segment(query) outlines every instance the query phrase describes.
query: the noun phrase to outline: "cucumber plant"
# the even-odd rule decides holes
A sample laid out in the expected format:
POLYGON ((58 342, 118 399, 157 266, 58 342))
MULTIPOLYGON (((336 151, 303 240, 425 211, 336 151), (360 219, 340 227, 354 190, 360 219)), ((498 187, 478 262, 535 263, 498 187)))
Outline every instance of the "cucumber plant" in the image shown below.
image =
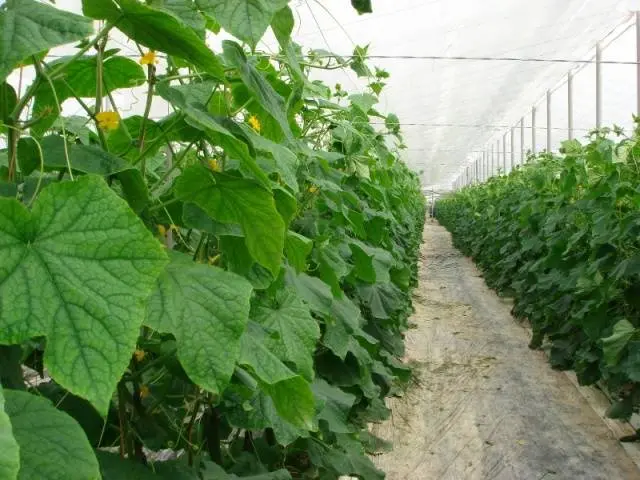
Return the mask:
POLYGON ((530 321, 533 331, 532 348, 545 347, 554 368, 575 370, 581 385, 599 383, 611 393, 616 401, 609 412, 611 417, 628 418, 640 405, 640 244, 638 240, 640 231, 640 166, 640 139, 638 129, 627 137, 619 128, 594 130, 585 145, 576 140, 564 142, 560 153, 531 156, 527 164, 508 175, 491 179, 488 183, 467 188, 439 202, 437 209, 439 219, 452 233, 455 245, 479 264, 489 285, 515 299, 514 314, 530 321))
MULTIPOLYGON (((328 479, 350 474, 371 480, 384 476, 366 456, 387 446, 368 432, 367 425, 390 415, 383 398, 397 393, 411 373, 400 361, 411 303, 425 208, 418 178, 399 159, 402 138, 396 115, 384 115, 375 109, 387 72, 367 66, 366 48, 358 47, 351 59, 304 50, 290 39, 295 20, 287 0, 84 0, 82 16, 33 0, 8 0, 0 6, 0 238, 0 476, 4 478, 91 478, 328 479), (350 68, 370 84, 365 91, 353 95, 310 78, 315 69, 350 68), (144 88, 144 114, 127 116, 113 94, 144 88), (123 35, 141 51, 134 60, 111 47, 110 39, 123 35), (280 47, 277 53, 263 53, 255 47, 270 27, 280 47), (216 52, 205 41, 223 29, 233 37, 216 52), (24 89, 11 73, 32 67, 36 78, 24 89), (75 42, 75 53, 61 58, 48 57, 49 49, 75 42), (167 116, 152 119, 151 113, 159 102, 169 106, 167 116), (64 102, 74 102, 84 114, 67 116, 64 102)), ((370 2, 352 2, 362 14, 371 10, 370 2)))

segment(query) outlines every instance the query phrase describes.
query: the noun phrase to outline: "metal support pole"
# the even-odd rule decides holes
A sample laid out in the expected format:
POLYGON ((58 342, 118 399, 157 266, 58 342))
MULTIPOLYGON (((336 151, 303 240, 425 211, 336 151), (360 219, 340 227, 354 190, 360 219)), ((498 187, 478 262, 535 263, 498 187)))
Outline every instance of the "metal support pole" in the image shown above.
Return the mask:
POLYGON ((524 117, 522 117, 520 123, 520 140, 521 160, 521 164, 522 166, 525 162, 525 136, 524 121, 524 117))
POLYGON ((548 90, 546 95, 547 119, 547 152, 552 152, 552 126, 551 103, 551 92, 552 91, 548 90))
POLYGON ((640 116, 640 11, 636 11, 636 28, 637 46, 636 44, 637 50, 637 109, 636 114, 640 116))
POLYGON ((573 72, 569 70, 568 77, 567 85, 568 91, 568 135, 569 141, 573 139, 574 130, 573 93, 573 72))
POLYGON ((487 154, 486 149, 483 153, 482 168, 482 180, 483 182, 486 181, 487 177, 487 154))
POLYGON ((503 140, 502 144, 503 148, 503 173, 506 174, 507 172, 507 159, 506 142, 506 138, 507 134, 506 132, 503 136, 503 140))
POLYGON ((537 150, 536 147, 536 108, 535 105, 532 109, 532 146, 531 150, 534 155, 535 155, 537 150))
POLYGON ((497 140, 496 143, 496 172, 499 176, 500 170, 500 140, 497 140))
POLYGON ((596 46, 596 127, 599 128, 602 126, 602 48, 599 42, 596 46))
POLYGON ((492 145, 491 160, 491 166, 489 174, 489 178, 491 178, 492 177, 494 173, 495 157, 495 145, 492 145))
POLYGON ((510 133, 510 168, 513 172, 515 165, 514 166, 515 161, 515 128, 512 127, 510 133))

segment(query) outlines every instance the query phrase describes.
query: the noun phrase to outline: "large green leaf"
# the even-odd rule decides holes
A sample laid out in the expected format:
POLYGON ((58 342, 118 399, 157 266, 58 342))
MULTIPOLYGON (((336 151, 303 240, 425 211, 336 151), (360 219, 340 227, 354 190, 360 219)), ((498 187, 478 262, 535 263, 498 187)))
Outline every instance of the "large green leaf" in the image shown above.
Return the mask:
POLYGON ((205 18, 198 10, 194 0, 151 0, 151 6, 158 9, 165 10, 175 15, 188 25, 201 36, 204 37, 206 22, 205 18))
POLYGON ((0 270, 0 343, 15 344, 36 336, 47 336, 47 343, 44 362, 52 377, 71 392, 92 402, 101 413, 105 413, 116 385, 131 357, 144 315, 146 300, 167 260, 162 247, 125 203, 99 177, 87 176, 75 181, 47 186, 38 197, 31 212, 15 200, 0 199, 0 248, 4 262, 0 270))
POLYGON ((295 21, 292 10, 288 5, 277 12, 274 16, 271 23, 271 27, 282 49, 286 49, 290 41, 292 32, 295 25, 295 21))
POLYGON ((323 406, 318 415, 318 418, 325 421, 332 432, 339 433, 352 433, 353 427, 349 425, 349 418, 350 412, 356 400, 355 396, 345 392, 339 388, 331 385, 325 381, 318 378, 314 382, 312 387, 315 395, 322 401, 323 406))
POLYGON ((237 69, 243 82, 254 97, 269 114, 276 120, 287 137, 292 141, 294 136, 291 130, 286 112, 286 107, 283 99, 261 73, 248 60, 241 46, 235 42, 227 40, 223 42, 223 50, 225 59, 231 65, 237 69))
POLYGON ((28 57, 57 46, 83 39, 92 34, 93 30, 92 22, 88 19, 50 6, 33 0, 8 0, 4 6, 0 8, 0 83, 2 83, 15 67, 28 57))
POLYGON ((17 94, 14 88, 9 84, 5 82, 0 82, 0 133, 6 133, 8 129, 2 124, 6 124, 9 122, 11 114, 17 103, 17 94))
POLYGON ((221 236, 244 237, 241 226, 237 224, 226 224, 218 222, 209 217, 206 212, 196 205, 192 203, 183 204, 182 217, 185 226, 198 229, 216 236, 221 236))
POLYGON ((229 224, 241 224, 244 233, 247 248, 256 261, 276 275, 281 267, 285 232, 284 222, 276 209, 272 193, 252 181, 212 172, 199 165, 190 167, 177 179, 175 187, 176 196, 183 201, 195 203, 216 221, 229 224))
POLYGON ((236 474, 229 474, 224 471, 224 469, 216 464, 209 464, 206 471, 205 478, 213 480, 291 480, 291 474, 285 469, 281 469, 276 471, 254 475, 238 477, 236 474))
MULTIPOLYGON (((132 168, 130 164, 98 147, 88 145, 68 144, 68 150, 69 162, 73 171, 106 176, 121 172, 132 168)), ((43 138, 41 144, 45 169, 66 170, 67 166, 65 156, 64 141, 61 136, 51 135, 43 138)), ((18 146, 19 164, 22 171, 26 175, 39 168, 39 151, 35 146, 35 140, 29 137, 22 137, 18 146)))
POLYGON ((297 170, 300 164, 297 156, 289 149, 283 145, 272 141, 256 133, 249 129, 244 129, 251 140, 256 150, 269 155, 267 156, 260 156, 258 160, 259 164, 268 172, 277 172, 284 183, 296 193, 299 191, 299 187, 297 177, 297 170))
POLYGON ((369 269, 372 274, 371 278, 363 278, 363 280, 370 282, 387 283, 391 281, 389 272, 394 263, 394 258, 388 251, 368 245, 363 242, 356 240, 351 240, 349 244, 357 266, 364 267, 365 270, 369 269))
MULTIPOLYGON (((270 396, 263 392, 258 383, 253 389, 245 385, 233 384, 225 390, 221 403, 224 416, 232 427, 248 430, 263 430, 267 428, 272 428, 279 443, 284 446, 289 445, 301 437, 309 437, 309 431, 292 425, 280 416, 270 396)), ((237 372, 244 372, 244 369, 238 369, 237 372)))
POLYGON ((214 17, 223 28, 232 35, 247 43, 254 49, 269 26, 276 11, 284 7, 290 0, 195 0, 201 9, 214 17))
POLYGON ((313 242, 311 239, 292 231, 288 231, 287 234, 285 246, 285 251, 288 262, 295 268, 298 273, 304 272, 307 268, 307 259, 313 247, 313 242))
POLYGON ((328 478, 334 478, 343 475, 356 475, 360 478, 370 480, 384 480, 385 474, 376 468, 372 461, 363 452, 357 451, 342 450, 336 446, 329 446, 318 440, 308 442, 309 457, 313 463, 334 474, 330 476, 324 475, 328 478))
POLYGON ((166 11, 153 8, 134 0, 83 0, 83 10, 85 14, 93 18, 112 21, 124 33, 133 40, 150 49, 163 52, 180 58, 189 62, 220 80, 224 81, 224 72, 221 62, 194 30, 175 15, 166 11))
POLYGON ((178 343, 178 356, 183 367, 193 382, 213 393, 219 394, 224 390, 233 372, 240 350, 240 340, 245 330, 249 315, 249 304, 252 288, 248 281, 239 276, 215 267, 194 263, 189 256, 176 252, 172 257, 172 261, 158 280, 157 289, 151 296, 147 307, 146 324, 159 331, 174 334, 178 343))
POLYGON ((350 272, 353 267, 346 262, 341 253, 338 245, 327 242, 323 242, 318 245, 314 251, 314 256, 319 268, 319 275, 322 280, 331 286, 333 294, 337 296, 341 295, 341 280, 350 272))
POLYGON ((637 331, 635 327, 628 320, 624 319, 617 322, 613 329, 612 335, 602 339, 603 349, 603 355, 606 363, 610 366, 615 366, 619 361, 622 353, 637 331))
POLYGON ((310 430, 314 429, 313 420, 315 413, 315 402, 309 383, 301 376, 296 374, 287 367, 270 351, 266 345, 268 334, 260 325, 250 321, 247 330, 243 336, 239 363, 250 368, 260 381, 263 389, 272 399, 276 409, 280 415, 294 426, 310 430))
POLYGON ((400 290, 395 285, 388 283, 376 283, 372 285, 362 285, 358 286, 358 292, 364 304, 370 309, 373 316, 379 319, 386 319, 391 318, 394 313, 402 307, 402 299, 400 290))
POLYGON ((313 355, 320 336, 320 330, 317 322, 311 315, 309 309, 292 290, 284 290, 277 293, 275 302, 259 304, 253 313, 254 320, 270 331, 277 333, 277 337, 270 335, 265 338, 265 346, 281 360, 296 365, 298 370, 307 380, 312 381, 314 376, 313 365, 313 355))
POLYGON ((321 315, 330 315, 332 310, 333 302, 333 296, 329 286, 318 278, 309 276, 305 273, 298 273, 290 267, 285 268, 285 280, 286 284, 294 289, 297 293, 307 304, 312 311, 321 315))
POLYGON ((11 421, 15 437, 20 449, 20 467, 18 479, 22 480, 57 479, 97 480, 101 478, 98 463, 92 448, 81 427, 73 418, 58 410, 46 399, 26 392, 5 390, 6 411, 11 421))
POLYGON ((14 437, 11 422, 9 417, 5 411, 5 402, 1 385, 0 388, 0 478, 9 480, 13 480, 17 478, 19 467, 19 446, 14 437))

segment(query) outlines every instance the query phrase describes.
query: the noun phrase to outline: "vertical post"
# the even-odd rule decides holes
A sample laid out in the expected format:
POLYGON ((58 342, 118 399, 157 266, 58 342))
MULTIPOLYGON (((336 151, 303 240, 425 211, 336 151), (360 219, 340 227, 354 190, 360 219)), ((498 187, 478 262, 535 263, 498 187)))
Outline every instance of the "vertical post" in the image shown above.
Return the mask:
POLYGON ((552 126, 551 103, 551 92, 552 91, 548 90, 546 95, 547 117, 547 152, 552 152, 552 126))
POLYGON ((596 49, 596 127, 599 128, 602 126, 602 51, 601 44, 597 42, 596 49))
POLYGON ((496 172, 499 176, 500 170, 500 142, 499 138, 496 142, 496 172))
MULTIPOLYGON (((574 133, 573 100, 573 72, 569 70, 568 77, 567 85, 568 91, 568 139, 571 140, 574 138, 574 133)), ((640 78, 640 72, 639 74, 639 80, 640 78)))
POLYGON ((531 150, 533 154, 536 154, 536 108, 535 105, 532 109, 532 148, 531 150))
POLYGON ((521 160, 521 164, 522 166, 525 162, 525 136, 524 121, 524 117, 522 117, 520 121, 520 140, 521 160))
POLYGON ((483 153, 483 157, 482 174, 482 178, 483 182, 487 180, 487 153, 486 149, 483 153))
POLYGON ((503 140, 502 144, 503 148, 503 172, 506 176, 507 170, 507 158, 506 143, 506 139, 507 133, 505 132, 503 136, 503 140))
POLYGON ((490 178, 492 177, 494 173, 495 157, 495 145, 492 144, 491 157, 491 167, 489 172, 489 176, 490 178))
POLYGON ((516 128, 512 127, 510 133, 510 168, 513 172, 515 165, 514 166, 515 161, 515 129, 516 128))
POLYGON ((640 11, 636 11, 636 38, 637 46, 636 44, 637 50, 637 107, 636 114, 640 116, 640 11))

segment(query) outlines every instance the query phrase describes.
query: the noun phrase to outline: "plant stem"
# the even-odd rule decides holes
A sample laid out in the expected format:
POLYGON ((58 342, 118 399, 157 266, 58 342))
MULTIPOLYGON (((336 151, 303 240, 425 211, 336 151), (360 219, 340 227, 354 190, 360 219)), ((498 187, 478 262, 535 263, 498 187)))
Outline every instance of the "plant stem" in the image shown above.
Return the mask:
POLYGON ((148 208, 151 213, 152 212, 163 208, 179 201, 176 197, 172 199, 158 205, 153 206, 148 208))
POLYGON ((120 431, 120 454, 121 458, 125 458, 125 453, 129 459, 132 459, 134 454, 133 450, 129 441, 128 424, 128 419, 127 419, 125 399, 129 394, 123 381, 120 381, 117 386, 118 404, 118 411, 120 431))
MULTIPOLYGON (((8 133, 8 150, 9 156, 8 179, 11 183, 14 179, 16 171, 17 157, 17 147, 18 143, 21 133, 19 130, 12 128, 9 128, 8 133)), ((9 125, 11 127, 14 125, 9 125)))
MULTIPOLYGON (((33 59, 35 68, 39 77, 44 77, 47 81, 51 89, 58 111, 62 114, 62 108, 54 85, 50 75, 44 71, 38 59, 34 55, 33 59)), ((60 116, 63 136, 63 142, 65 159, 71 181, 74 181, 73 173, 69 155, 66 131, 64 120, 62 116, 60 116)))
POLYGON ((19 390, 25 390, 25 386, 21 367, 22 353, 22 348, 18 345, 0 345, 0 382, 4 388, 19 390))
POLYGON ((198 395, 194 406, 193 411, 188 427, 187 431, 188 445, 188 465, 193 467, 193 442, 192 435, 193 429, 200 405, 200 396, 198 395))
POLYGON ((204 423, 204 433, 209 454, 212 461, 219 465, 222 465, 222 457, 220 431, 220 413, 216 407, 210 407, 206 415, 206 420, 204 423))
MULTIPOLYGON (((148 88, 145 109, 140 130, 140 140, 139 138, 140 145, 139 147, 141 154, 144 150, 145 136, 146 126, 152 105, 155 81, 155 66, 151 64, 148 67, 147 78, 148 84, 148 88)), ((141 170, 143 178, 146 177, 146 156, 143 156, 141 162, 141 170)))
POLYGON ((198 140, 194 140, 180 153, 180 157, 174 161, 170 168, 165 173, 158 181, 154 187, 151 192, 152 194, 156 190, 161 187, 164 182, 181 164, 186 157, 187 154, 193 146, 198 140))
MULTIPOLYGON (((174 127, 182 120, 182 116, 180 113, 175 120, 167 129, 163 130, 162 134, 152 141, 143 152, 139 154, 137 158, 131 163, 136 165, 145 155, 159 143, 165 140, 174 127)), ((168 140, 167 143, 170 147, 170 143, 168 140)))

